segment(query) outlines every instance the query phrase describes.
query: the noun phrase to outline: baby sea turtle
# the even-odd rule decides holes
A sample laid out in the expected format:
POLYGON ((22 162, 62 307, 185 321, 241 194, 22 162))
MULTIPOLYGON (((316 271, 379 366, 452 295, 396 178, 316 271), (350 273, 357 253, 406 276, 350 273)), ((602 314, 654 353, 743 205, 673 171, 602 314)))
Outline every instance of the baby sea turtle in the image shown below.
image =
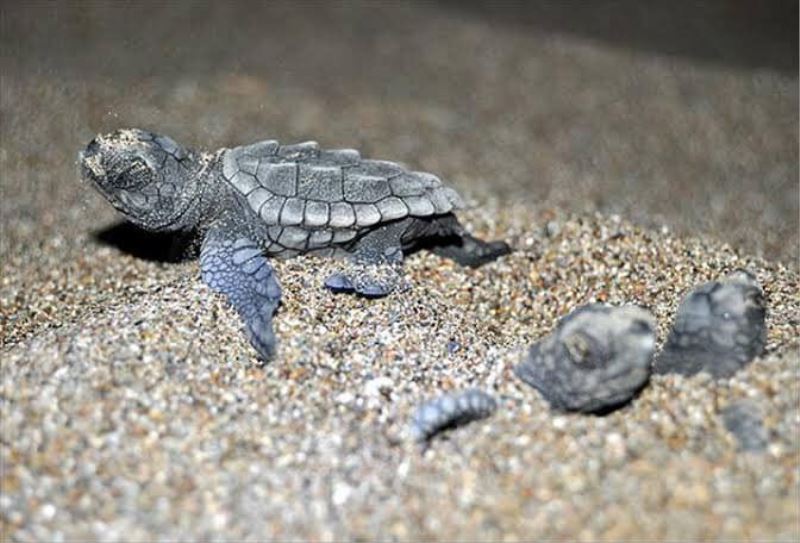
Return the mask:
POLYGON ((326 286, 333 291, 353 292, 368 297, 386 296, 398 287, 398 275, 385 271, 398 269, 405 253, 423 245, 466 266, 478 266, 510 252, 505 242, 484 242, 467 233, 452 213, 464 206, 458 194, 432 174, 410 171, 395 162, 363 159, 355 149, 323 150, 315 141, 283 146, 273 139, 205 154, 179 145, 173 139, 137 129, 127 129, 94 138, 79 156, 83 174, 113 206, 135 224, 149 231, 196 232, 203 238, 200 254, 202 278, 211 288, 226 295, 242 319, 251 342, 262 358, 271 357, 275 343, 271 322, 282 292, 267 257, 289 257, 301 254, 345 257, 351 264, 326 279, 326 286))
POLYGON ((415 412, 410 427, 410 433, 414 440, 422 442, 427 441, 440 432, 490 416, 497 409, 497 401, 489 394, 477 389, 470 389, 460 392, 453 392, 442 395, 421 405, 415 412))
POLYGON ((757 452, 763 450, 769 443, 769 433, 764 424, 764 416, 760 407, 751 400, 739 400, 725 407, 720 413, 725 427, 734 437, 737 441, 739 450, 745 452, 757 452))
POLYGON ((656 343, 656 321, 649 312, 637 306, 614 307, 602 304, 590 304, 577 309, 562 319, 553 333, 532 346, 525 360, 515 368, 516 375, 526 383, 538 390, 554 409, 587 413, 605 413, 629 401, 647 382, 650 376, 650 366, 656 343))
POLYGON ((677 311, 675 321, 663 350, 654 362, 654 372, 659 374, 670 373, 693 375, 701 371, 709 372, 715 379, 729 377, 763 353, 766 340, 766 328, 765 321, 766 309, 763 291, 753 275, 745 270, 738 270, 721 280, 705 283, 692 290, 682 301, 677 311))

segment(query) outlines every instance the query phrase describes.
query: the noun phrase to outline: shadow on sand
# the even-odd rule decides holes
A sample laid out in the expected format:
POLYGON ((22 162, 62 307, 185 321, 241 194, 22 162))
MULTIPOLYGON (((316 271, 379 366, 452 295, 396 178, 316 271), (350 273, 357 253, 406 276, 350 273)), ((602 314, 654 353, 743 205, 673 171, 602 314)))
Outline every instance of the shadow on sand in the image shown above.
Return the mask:
POLYGON ((188 261, 197 257, 199 249, 194 233, 155 233, 144 230, 131 223, 123 221, 93 232, 92 237, 100 244, 113 247, 138 258, 149 261, 167 263, 178 263, 188 261))

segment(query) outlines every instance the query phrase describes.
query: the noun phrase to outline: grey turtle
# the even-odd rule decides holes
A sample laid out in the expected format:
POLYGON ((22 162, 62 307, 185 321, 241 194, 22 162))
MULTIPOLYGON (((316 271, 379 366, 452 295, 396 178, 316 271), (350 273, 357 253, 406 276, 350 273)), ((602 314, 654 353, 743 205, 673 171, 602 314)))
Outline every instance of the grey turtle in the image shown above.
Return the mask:
POLYGON ((468 389, 467 391, 447 393, 425 403, 418 407, 414 414, 410 427, 410 434, 415 441, 423 442, 427 441, 440 432, 478 420, 488 417, 497 409, 497 401, 489 394, 477 389, 468 389))
POLYGON ((200 260, 203 280, 214 290, 223 293, 240 315, 253 346, 264 360, 272 357, 275 341, 271 322, 282 292, 267 257, 289 257, 301 254, 344 257, 351 263, 325 281, 327 288, 339 292, 351 292, 370 297, 386 296, 399 285, 397 270, 407 252, 425 246, 464 265, 479 266, 511 251, 505 242, 484 242, 467 233, 452 213, 464 205, 457 193, 432 174, 410 171, 393 162, 363 159, 355 149, 323 150, 315 141, 283 146, 274 139, 206 154, 184 147, 168 137, 137 129, 127 129, 94 138, 79 156, 82 173, 114 207, 135 224, 149 231, 196 232, 202 237, 200 260))
POLYGON ((555 410, 602 414, 625 404, 647 383, 650 375, 650 366, 655 347, 656 320, 648 311, 636 306, 613 307, 602 304, 591 304, 577 309, 562 319, 553 333, 531 347, 526 359, 515 368, 516 375, 526 383, 538 390, 555 410))
POLYGON ((675 321, 663 350, 655 360, 653 372, 661 374, 672 373, 692 375, 704 370, 716 378, 729 377, 763 352, 766 339, 765 315, 766 311, 763 291, 752 274, 744 270, 738 270, 720 281, 713 281, 699 286, 689 293, 681 303, 677 311, 675 321))
POLYGON ((756 452, 764 450, 769 442, 769 433, 763 422, 764 418, 763 413, 759 406, 750 400, 739 400, 727 406, 720 413, 725 427, 736 439, 739 450, 745 452, 756 452))

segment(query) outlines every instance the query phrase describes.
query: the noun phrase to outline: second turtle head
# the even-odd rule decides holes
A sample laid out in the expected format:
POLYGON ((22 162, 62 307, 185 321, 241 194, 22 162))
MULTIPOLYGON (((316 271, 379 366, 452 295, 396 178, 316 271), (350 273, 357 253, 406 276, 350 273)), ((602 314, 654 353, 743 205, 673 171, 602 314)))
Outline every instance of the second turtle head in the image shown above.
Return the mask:
POLYGON ((159 231, 179 230, 192 227, 190 216, 199 194, 198 173, 200 165, 197 155, 169 138, 138 129, 125 129, 95 137, 79 155, 79 160, 83 178, 91 181, 95 187, 111 204, 131 221, 145 229, 159 231))

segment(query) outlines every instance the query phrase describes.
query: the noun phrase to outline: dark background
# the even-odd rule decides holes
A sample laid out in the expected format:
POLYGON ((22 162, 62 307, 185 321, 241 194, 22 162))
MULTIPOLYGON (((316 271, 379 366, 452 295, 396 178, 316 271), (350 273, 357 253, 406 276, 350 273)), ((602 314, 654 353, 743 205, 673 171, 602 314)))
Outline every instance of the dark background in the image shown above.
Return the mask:
POLYGON ((396 160, 436 173, 472 197, 526 200, 539 209, 597 210, 619 214, 645 224, 666 224, 681 233, 711 234, 747 251, 787 261, 798 257, 798 7, 795 1, 643 2, 547 2, 499 5, 452 1, 428 3, 255 3, 213 2, 81 3, 6 2, 2 3, 2 106, 1 203, 4 251, 58 232, 93 228, 105 205, 78 181, 74 155, 95 133, 133 125, 168 134, 185 143, 203 147, 230 146, 273 137, 285 141, 316 139, 325 146, 358 147, 367 155, 396 160))

